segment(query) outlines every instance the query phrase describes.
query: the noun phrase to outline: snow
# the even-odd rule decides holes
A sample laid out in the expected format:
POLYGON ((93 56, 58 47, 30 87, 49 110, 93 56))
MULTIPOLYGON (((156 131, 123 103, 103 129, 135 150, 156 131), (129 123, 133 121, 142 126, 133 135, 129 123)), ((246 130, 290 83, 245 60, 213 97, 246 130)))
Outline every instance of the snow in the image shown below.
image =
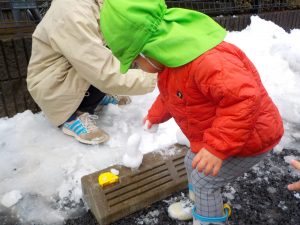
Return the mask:
POLYGON ((8 208, 16 204, 22 197, 21 193, 19 193, 21 192, 17 190, 13 190, 9 192, 4 195, 1 200, 1 204, 8 208))
POLYGON ((146 214, 148 215, 142 216, 140 217, 142 218, 138 218, 136 222, 137 224, 142 225, 149 225, 158 224, 158 220, 157 217, 159 216, 160 212, 157 210, 153 210, 155 211, 151 211, 146 214))
MULTIPOLYGON (((140 140, 138 150, 144 154, 158 150, 165 149, 178 141, 182 143, 188 144, 173 119, 159 126, 156 133, 149 133, 144 131, 142 120, 158 93, 156 89, 154 92, 146 95, 133 97, 130 105, 121 107, 110 105, 104 108, 98 115, 97 125, 111 135, 110 140, 105 144, 93 146, 84 145, 65 135, 57 128, 52 126, 47 120, 42 113, 34 114, 28 110, 11 118, 0 118, 0 125, 0 212, 10 213, 12 217, 18 218, 24 224, 62 224, 65 219, 74 216, 79 216, 85 209, 82 203, 81 177, 115 164, 122 164, 129 137, 133 134, 140 134, 140 140)), ((279 109, 285 124, 285 134, 280 144, 275 148, 279 152, 284 148, 295 148, 299 146, 300 136, 300 90, 297 86, 300 82, 300 29, 292 30, 288 33, 273 23, 256 17, 252 17, 250 26, 240 32, 230 32, 225 40, 237 45, 246 53, 256 66, 261 75, 262 80, 267 90, 279 109)), ((164 151, 165 155, 172 155, 172 149, 164 151)), ((149 218, 142 218, 143 224, 147 224, 149 218)), ((286 208, 282 201, 279 207, 286 208)), ((231 192, 230 198, 233 198, 233 192, 231 192)), ((151 215, 160 213, 155 211, 151 215)), ((269 191, 274 192, 271 188, 269 191)))
POLYGON ((119 170, 112 168, 110 171, 111 173, 118 176, 120 172, 119 171, 119 170))
POLYGON ((144 126, 144 130, 149 132, 152 133, 156 133, 158 129, 159 125, 157 124, 151 124, 149 120, 146 120, 144 126))
POLYGON ((124 155, 123 156, 123 161, 122 161, 124 166, 136 169, 141 165, 143 157, 143 154, 139 149, 141 141, 141 135, 140 135, 136 133, 129 137, 127 142, 126 151, 124 155))

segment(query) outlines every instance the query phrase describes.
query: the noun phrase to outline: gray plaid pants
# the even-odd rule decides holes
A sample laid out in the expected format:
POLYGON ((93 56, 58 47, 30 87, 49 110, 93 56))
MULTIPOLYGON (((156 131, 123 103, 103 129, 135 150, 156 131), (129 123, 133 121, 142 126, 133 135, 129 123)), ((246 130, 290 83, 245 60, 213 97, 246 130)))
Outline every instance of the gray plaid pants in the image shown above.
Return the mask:
POLYGON ((210 176, 206 176, 202 173, 197 170, 192 168, 192 161, 195 155, 195 154, 189 151, 185 157, 185 166, 187 171, 189 184, 192 184, 192 187, 195 194, 195 203, 196 213, 202 216, 207 217, 219 217, 223 216, 223 202, 221 192, 221 188, 239 176, 250 170, 253 166, 263 159, 268 153, 266 153, 253 157, 232 157, 227 159, 223 161, 223 164, 217 176, 216 177, 210 176))

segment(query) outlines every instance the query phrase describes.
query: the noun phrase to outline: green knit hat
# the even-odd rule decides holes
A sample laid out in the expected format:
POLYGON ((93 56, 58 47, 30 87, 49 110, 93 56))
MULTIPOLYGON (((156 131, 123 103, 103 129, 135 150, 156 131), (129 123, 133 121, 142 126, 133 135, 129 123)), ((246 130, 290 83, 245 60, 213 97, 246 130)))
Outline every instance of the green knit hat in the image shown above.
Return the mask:
POLYGON ((105 40, 114 55, 120 60, 121 64, 120 72, 124 73, 127 72, 135 58, 141 53, 158 61, 164 65, 170 67, 178 67, 190 62, 205 52, 222 42, 226 35, 226 31, 212 19, 206 15, 192 10, 177 8, 167 9, 166 5, 164 0, 105 0, 100 12, 100 26, 105 40))

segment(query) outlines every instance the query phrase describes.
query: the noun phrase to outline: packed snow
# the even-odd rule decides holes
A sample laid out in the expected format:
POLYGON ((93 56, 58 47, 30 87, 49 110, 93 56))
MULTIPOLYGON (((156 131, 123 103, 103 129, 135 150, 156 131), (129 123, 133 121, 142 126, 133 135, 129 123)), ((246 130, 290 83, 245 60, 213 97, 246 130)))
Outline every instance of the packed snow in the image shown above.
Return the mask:
MULTIPOLYGON (((136 145, 135 150, 143 154, 157 150, 165 149, 178 141, 185 144, 189 144, 183 135, 178 131, 178 127, 173 120, 160 125, 155 133, 150 133, 143 130, 142 120, 158 93, 157 89, 154 92, 146 95, 133 97, 131 105, 120 107, 111 104, 98 113, 97 125, 111 135, 111 139, 107 143, 95 146, 84 145, 65 135, 58 128, 51 125, 42 113, 34 114, 28 110, 11 118, 0 118, 0 125, 0 213, 9 213, 11 218, 15 217, 24 224, 62 224, 65 219, 74 216, 79 216, 85 209, 82 203, 81 177, 115 164, 124 164, 123 158, 127 151, 127 145, 136 145)), ((230 32, 225 40, 240 46, 254 63, 261 75, 262 80, 267 90, 278 107, 285 123, 285 134, 280 144, 275 148, 279 152, 284 148, 294 148, 298 146, 300 139, 300 81, 300 29, 292 30, 288 33, 274 23, 263 20, 258 17, 252 17, 250 26, 240 32, 230 32)), ((280 207, 285 208, 285 203, 281 202, 280 207)), ((158 215, 159 211, 148 213, 158 215)), ((170 150, 166 150, 165 154, 170 154, 170 150)), ((134 166, 138 166, 139 161, 134 166)), ((294 196, 299 198, 299 194, 294 196)))
POLYGON ((141 141, 141 135, 135 133, 129 137, 127 143, 126 150, 123 156, 122 164, 127 167, 134 169, 138 169, 138 167, 142 164, 143 154, 139 149, 141 141))

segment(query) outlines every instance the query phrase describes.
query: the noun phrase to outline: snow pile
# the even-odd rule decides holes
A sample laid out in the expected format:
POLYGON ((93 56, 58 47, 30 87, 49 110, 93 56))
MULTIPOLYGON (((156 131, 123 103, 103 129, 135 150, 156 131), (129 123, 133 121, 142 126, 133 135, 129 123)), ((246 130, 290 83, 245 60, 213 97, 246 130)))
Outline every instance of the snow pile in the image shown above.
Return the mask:
MULTIPOLYGON (((58 128, 51 126, 42 113, 33 115, 29 110, 10 119, 4 118, 0 119, 0 214, 3 212, 11 214, 7 217, 21 222, 17 224, 62 224, 64 219, 80 214, 80 210, 85 211, 82 201, 81 180, 82 176, 105 168, 114 164, 124 164, 123 157, 127 153, 126 145, 136 144, 135 150, 143 154, 164 148, 178 141, 182 143, 189 144, 182 133, 177 133, 178 127, 173 120, 160 125, 156 133, 148 133, 143 130, 142 120, 158 93, 158 90, 148 95, 133 97, 132 104, 124 107, 110 105, 100 112, 97 125, 111 135, 111 139, 103 145, 91 146, 84 145, 65 135, 58 128), (138 134, 140 140, 136 135, 132 141, 129 137, 133 134, 138 134)), ((252 24, 241 32, 232 32, 228 34, 227 41, 234 43, 245 51, 260 72, 263 83, 279 109, 285 121, 286 133, 277 151, 281 151, 282 147, 291 148, 297 146, 300 140, 300 90, 297 86, 300 82, 300 30, 292 30, 289 34, 271 22, 264 21, 257 17, 252 17, 252 24)), ((164 154, 172 155, 172 148, 164 154)), ((229 198, 233 198, 234 193, 231 189, 229 198)), ((142 219, 143 223, 147 224, 146 220, 142 219)), ((284 202, 280 207, 284 208, 284 202)), ((155 215, 160 213, 154 211, 155 215)))

